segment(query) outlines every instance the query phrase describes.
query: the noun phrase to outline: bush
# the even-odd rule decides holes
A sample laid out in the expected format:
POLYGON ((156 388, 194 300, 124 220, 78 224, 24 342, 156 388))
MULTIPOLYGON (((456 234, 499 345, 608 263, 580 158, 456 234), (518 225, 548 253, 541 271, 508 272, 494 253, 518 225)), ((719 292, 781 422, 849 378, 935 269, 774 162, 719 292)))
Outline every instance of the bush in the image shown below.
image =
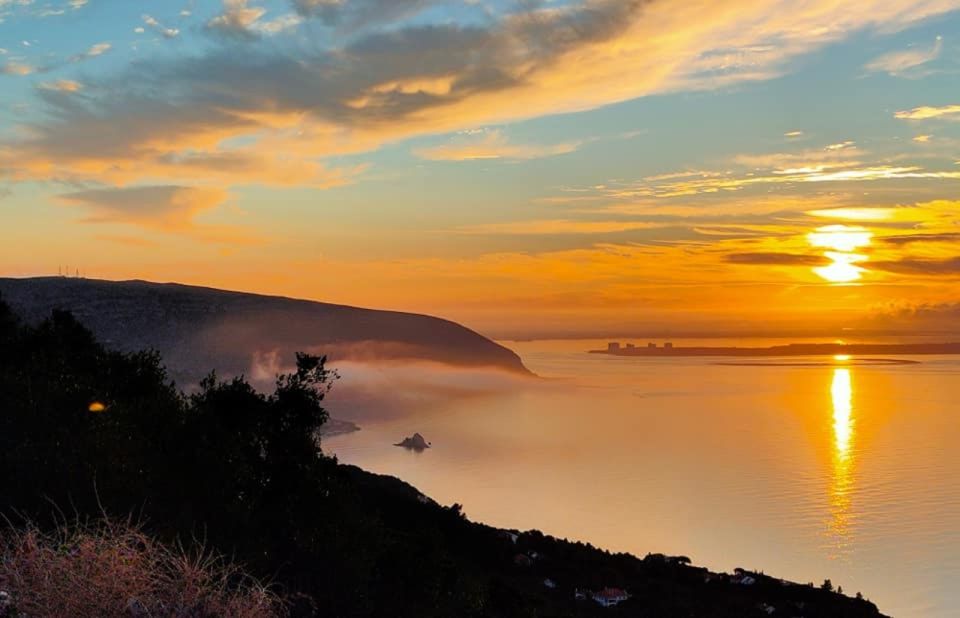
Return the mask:
POLYGON ((232 564, 205 550, 190 552, 170 549, 131 525, 105 521, 93 526, 62 525, 47 534, 31 526, 0 532, 0 590, 8 594, 0 607, 0 616, 61 617, 73 616, 124 617, 211 617, 244 618, 282 616, 286 614, 280 598, 232 564))

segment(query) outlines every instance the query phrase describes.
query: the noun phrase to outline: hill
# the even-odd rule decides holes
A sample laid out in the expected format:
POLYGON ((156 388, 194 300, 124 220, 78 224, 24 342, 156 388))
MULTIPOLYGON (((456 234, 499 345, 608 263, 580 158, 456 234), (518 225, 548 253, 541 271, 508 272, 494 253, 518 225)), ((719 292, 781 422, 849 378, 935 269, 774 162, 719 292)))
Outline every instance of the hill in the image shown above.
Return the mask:
POLYGON ((485 367, 529 374, 517 354, 471 330, 448 320, 424 315, 359 308, 333 304, 175 284, 140 281, 110 281, 57 277, 16 279, 0 277, 0 295, 27 323, 38 323, 56 309, 68 310, 107 346, 120 351, 159 350, 174 377, 182 383, 194 383, 212 368, 225 375, 251 374, 260 363, 275 369, 292 365, 296 350, 327 355, 332 360, 418 360, 438 362, 460 367, 485 367))
MULTIPOLYGON (((278 377, 273 393, 260 392, 242 379, 203 381, 198 390, 187 397, 169 382, 157 353, 114 353, 101 345, 67 312, 55 312, 37 325, 21 325, 0 301, 0 519, 50 537, 39 563, 35 544, 12 566, 9 529, 0 526, 0 616, 23 616, 19 606, 32 598, 60 598, 79 588, 86 594, 91 582, 104 585, 144 549, 136 539, 105 537, 106 561, 54 536, 66 521, 144 521, 144 532, 181 554, 184 542, 230 558, 261 581, 269 579, 293 618, 694 616, 702 618, 805 616, 808 618, 880 618, 876 606, 861 598, 844 597, 829 581, 824 586, 801 585, 738 569, 733 575, 691 566, 689 558, 616 554, 538 533, 501 530, 469 521, 459 505, 442 507, 414 487, 340 463, 318 450, 317 431, 329 419, 323 404, 332 378, 321 357, 298 354, 294 372, 278 377), (44 564, 80 563, 86 574, 76 581, 36 571, 44 564), (623 602, 618 607, 602 607, 590 597, 623 602), (26 569, 36 575, 26 580, 14 576, 26 569)), ((23 604, 38 618, 91 614, 23 604)), ((116 593, 123 605, 100 616, 148 615, 116 593)), ((181 585, 155 594, 156 602, 174 608, 181 585)), ((263 612, 189 612, 189 615, 262 616, 263 612)), ((241 578, 223 582, 234 593, 251 589, 241 578)))

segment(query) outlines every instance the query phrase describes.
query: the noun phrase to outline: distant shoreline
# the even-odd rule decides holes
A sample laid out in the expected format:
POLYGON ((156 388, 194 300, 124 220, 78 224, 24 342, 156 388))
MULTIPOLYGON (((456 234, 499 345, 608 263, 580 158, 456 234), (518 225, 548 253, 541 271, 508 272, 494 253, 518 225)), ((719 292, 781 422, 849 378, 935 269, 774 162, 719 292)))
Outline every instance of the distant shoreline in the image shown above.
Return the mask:
POLYGON ((613 342, 605 350, 590 350, 589 353, 617 356, 660 358, 707 356, 722 357, 778 357, 801 356, 822 356, 879 355, 960 355, 960 343, 874 344, 794 344, 752 348, 748 347, 711 347, 699 346, 695 347, 655 346, 651 344, 642 347, 626 346, 613 342))

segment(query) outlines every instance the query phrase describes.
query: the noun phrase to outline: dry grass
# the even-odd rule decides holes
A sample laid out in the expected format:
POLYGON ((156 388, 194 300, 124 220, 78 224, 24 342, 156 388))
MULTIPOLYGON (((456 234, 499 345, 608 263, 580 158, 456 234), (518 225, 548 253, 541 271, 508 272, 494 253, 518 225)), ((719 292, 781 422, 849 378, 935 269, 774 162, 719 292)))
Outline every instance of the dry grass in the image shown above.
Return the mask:
POLYGON ((43 533, 30 526, 0 531, 0 590, 10 595, 5 602, 0 594, 0 616, 26 616, 33 618, 103 617, 180 618, 243 618, 284 616, 284 605, 276 595, 223 559, 203 550, 192 552, 171 549, 150 538, 137 527, 124 523, 104 522, 93 526, 66 525, 51 533, 43 533))

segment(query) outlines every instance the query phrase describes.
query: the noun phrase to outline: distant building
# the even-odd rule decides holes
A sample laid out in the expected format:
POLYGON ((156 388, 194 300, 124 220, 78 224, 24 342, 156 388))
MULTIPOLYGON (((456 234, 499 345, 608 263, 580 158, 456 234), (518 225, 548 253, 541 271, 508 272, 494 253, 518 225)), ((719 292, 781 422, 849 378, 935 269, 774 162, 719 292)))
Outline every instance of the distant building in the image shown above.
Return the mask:
POLYGON ((635 349, 636 346, 634 344, 630 343, 628 343, 627 345, 626 343, 626 348, 629 350, 635 349))
POLYGON ((672 342, 666 342, 663 346, 667 349, 673 349, 674 346, 672 342))
POLYGON ((658 344, 651 342, 647 344, 647 348, 650 349, 656 349, 658 344))
POLYGON ((616 352, 620 351, 620 343, 618 342, 612 342, 608 343, 607 351, 610 352, 616 352))
POLYGON ((630 598, 626 591, 618 588, 606 588, 600 591, 592 593, 592 599, 597 603, 603 607, 612 607, 616 606, 620 603, 630 598))

